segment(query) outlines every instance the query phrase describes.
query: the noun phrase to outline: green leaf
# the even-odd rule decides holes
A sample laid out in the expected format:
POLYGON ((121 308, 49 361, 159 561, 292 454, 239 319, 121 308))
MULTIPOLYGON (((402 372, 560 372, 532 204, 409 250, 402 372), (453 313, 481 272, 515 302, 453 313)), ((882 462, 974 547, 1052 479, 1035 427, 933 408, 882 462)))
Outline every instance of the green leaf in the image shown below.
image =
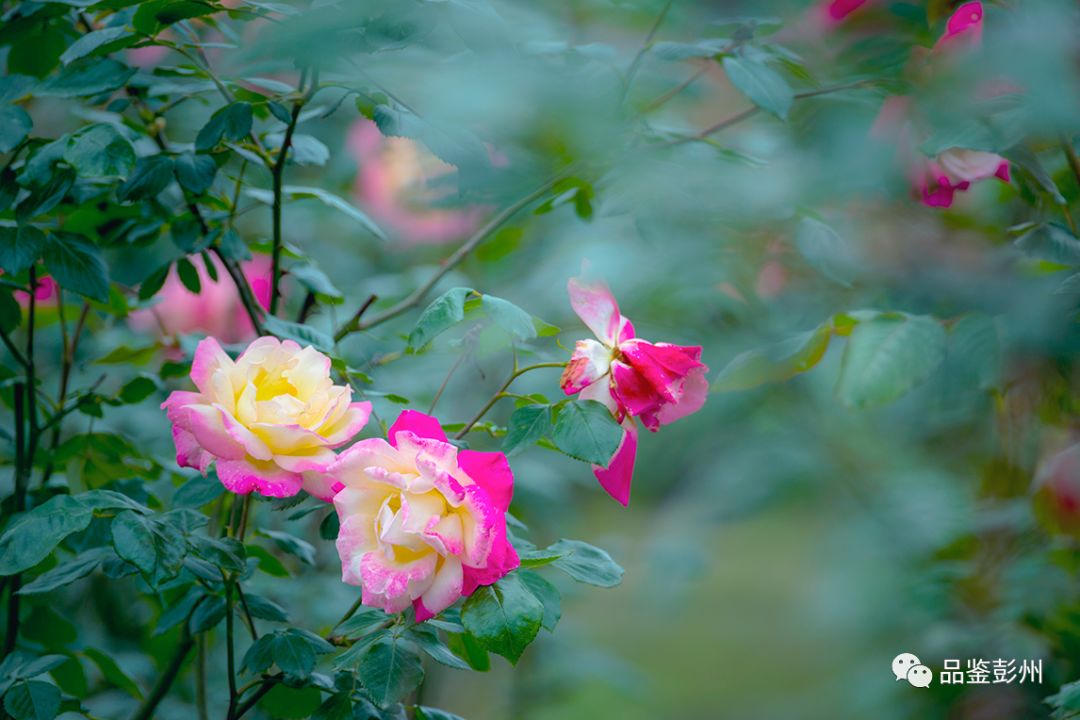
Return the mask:
POLYGON ((54 233, 48 236, 43 255, 46 268, 61 287, 100 302, 107 302, 109 297, 109 281, 107 268, 98 248, 94 245, 74 235, 54 233))
POLYGON ((195 142, 195 147, 198 152, 206 152, 211 150, 224 140, 237 142, 243 139, 251 132, 253 115, 251 104, 246 102, 238 102, 224 106, 215 112, 197 135, 195 142))
POLYGON ((7 333, 11 333, 18 327, 22 320, 22 309, 19 304, 15 299, 12 292, 9 288, 2 288, 0 291, 0 329, 7 333))
POLYGON ((624 572, 623 568, 614 561, 606 551, 584 542, 564 539, 559 541, 548 548, 550 552, 558 553, 562 556, 553 561, 552 565, 565 572, 577 581, 600 587, 610 588, 620 584, 624 572))
POLYGON ((125 177, 135 168, 136 158, 134 149, 130 142, 117 131, 113 126, 105 124, 96 124, 88 127, 70 137, 63 154, 63 159, 75 169, 79 176, 88 177, 125 177))
POLYGON ((92 520, 93 511, 74 497, 67 495, 58 495, 29 511, 16 517, 9 525, 0 539, 0 576, 11 575, 29 569, 49 555, 58 544, 71 534, 86 529, 92 520))
POLYGON ((178 277, 185 288, 193 294, 199 294, 201 290, 201 281, 198 271, 187 257, 183 257, 178 259, 175 263, 178 277))
POLYGON ((26 138, 33 126, 31 118, 21 107, 14 105, 7 105, 0 108, 0 153, 10 152, 26 138))
MULTIPOLYGON (((297 165, 306 166, 324 166, 330 157, 330 151, 322 142, 312 136, 298 133, 293 135, 290 142, 289 160, 297 165)), ((280 148, 284 138, 284 133, 273 133, 266 136, 266 140, 269 147, 276 150, 280 148)))
POLYGON ((315 548, 308 542, 285 532, 260 528, 257 533, 273 540, 281 550, 298 558, 306 564, 315 565, 315 548))
POLYGON ((136 699, 143 700, 143 695, 137 684, 128 676, 110 656, 94 648, 88 648, 82 653, 95 664, 108 684, 113 687, 123 690, 136 699))
POLYGON ((16 218, 20 223, 48 212, 62 202, 75 183, 75 175, 73 171, 67 168, 54 172, 43 186, 32 188, 30 194, 20 201, 16 209, 16 218))
POLYGON ((512 303, 503 299, 488 295, 481 295, 481 305, 486 314, 500 327, 518 339, 523 341, 532 339, 537 337, 537 331, 531 315, 512 303))
POLYGON ((781 119, 785 119, 794 99, 794 94, 791 88, 781 75, 762 63, 740 56, 724 57, 722 63, 728 78, 733 85, 757 106, 781 119))
POLYGON ((27 595, 48 592, 67 585, 88 575, 98 568, 105 560, 116 556, 110 548, 95 548, 84 551, 72 559, 37 577, 31 582, 23 586, 19 591, 19 595, 27 595))
POLYGON ((61 701, 61 694, 59 688, 50 683, 34 680, 16 682, 16 684, 4 695, 4 707, 8 714, 15 720, 51 720, 56 717, 60 709, 61 701))
POLYGON ((117 190, 117 197, 121 202, 125 202, 155 197, 167 187, 172 178, 174 165, 173 160, 165 155, 160 154, 138 158, 133 171, 128 178, 117 190))
POLYGON ((258 706, 262 711, 263 715, 278 720, 305 720, 311 717, 321 704, 322 697, 319 689, 315 687, 295 688, 280 683, 273 686, 272 690, 263 697, 258 706))
POLYGON ((215 595, 208 596, 194 610, 189 621, 189 633, 196 634, 207 631, 217 626, 225 617, 227 610, 227 604, 225 598, 215 595))
POLYGON ((713 38, 698 41, 693 43, 677 42, 654 42, 648 50, 662 60, 677 62, 697 58, 710 58, 722 53, 733 44, 728 39, 713 38))
POLYGON ((487 672, 491 667, 489 654, 470 633, 464 632, 447 632, 446 641, 449 648, 458 656, 464 659, 474 671, 487 672))
POLYGON ((543 604, 544 614, 542 622, 542 627, 552 633, 561 617, 561 595, 556 587, 536 572, 524 570, 519 573, 523 582, 538 600, 543 604))
POLYGON ((85 97, 115 90, 124 86, 137 70, 113 59, 86 58, 71 63, 58 74, 46 81, 35 91, 35 95, 69 98, 74 97, 85 97))
POLYGON ((267 315, 263 321, 264 328, 269 332, 280 338, 294 340, 302 346, 309 345, 323 352, 328 352, 332 350, 334 345, 333 339, 327 334, 310 326, 282 320, 274 316, 267 315))
POLYGON ((276 633, 262 635, 248 648, 241 662, 241 670, 252 673, 261 673, 270 668, 274 661, 273 654, 274 645, 278 637, 276 633))
POLYGON ((1025 233, 1015 241, 1015 246, 1025 254, 1039 259, 1062 265, 1075 266, 1080 265, 1080 240, 1066 228, 1055 223, 1043 223, 1025 233))
POLYGON ((17 228, 5 227, 0 227, 0 267, 6 272, 12 274, 18 274, 26 270, 37 261, 43 251, 46 241, 46 236, 40 229, 31 225, 22 225, 17 228))
POLYGON ((359 675, 362 683, 376 703, 382 707, 387 707, 399 701, 419 686, 424 676, 422 661, 413 642, 390 635, 384 635, 371 645, 363 655, 358 665, 359 675))
POLYGON ((832 328, 827 324, 810 331, 802 333, 779 343, 741 353, 722 369, 713 382, 711 390, 721 392, 743 390, 764 384, 781 382, 816 366, 824 355, 832 336, 832 328))
POLYGON ((424 623, 410 628, 408 632, 410 638, 427 654, 441 664, 458 669, 469 670, 470 666, 467 662, 456 655, 445 645, 440 641, 436 629, 424 623))
POLYGON ((181 186, 196 195, 202 195, 211 187, 218 171, 218 166, 212 157, 202 154, 184 153, 176 157, 175 164, 175 171, 176 177, 181 186))
POLYGON ((282 606, 263 596, 253 593, 244 593, 244 599, 253 617, 274 622, 288 622, 289 618, 286 610, 282 606))
POLYGON ((479 587, 467 600, 462 608, 462 620, 465 627, 486 649, 507 658, 512 664, 516 664, 524 650, 535 638, 541 626, 544 615, 544 609, 541 603, 515 574, 504 577, 492 585, 479 587))
POLYGON ((1051 176, 1044 167, 1036 154, 1030 149, 1024 145, 1017 145, 1004 154, 1009 161, 1020 167, 1032 177, 1040 188, 1050 196, 1053 201, 1059 205, 1065 205, 1067 202, 1051 176))
MULTIPOLYGON (((167 278, 172 265, 171 260, 151 272, 140 284, 138 294, 138 299, 143 302, 153 297, 163 286, 167 278)), ((97 362, 109 362, 106 360, 102 359, 97 362)), ((156 355, 156 347, 151 349, 156 355)))
POLYGON ((108 50, 114 50, 129 44, 133 44, 138 40, 131 32, 121 25, 96 30, 82 35, 60 55, 60 61, 65 65, 89 55, 110 43, 115 44, 108 50), (115 42, 126 38, 130 42, 120 43, 115 42))
POLYGON ((300 282, 306 289, 315 294, 324 302, 338 303, 343 301, 344 297, 322 270, 312 264, 305 263, 290 267, 288 272, 300 282))
POLYGON ((186 19, 205 16, 220 11, 220 7, 212 3, 195 0, 151 0, 141 4, 131 21, 134 28, 144 34, 155 34, 163 26, 167 26, 186 19))
POLYGON ((606 406, 599 402, 591 400, 577 400, 566 403, 560 410, 556 419, 551 438, 558 449, 576 459, 596 465, 606 467, 622 441, 623 430, 606 406))
MULTIPOLYGON (((387 239, 385 232, 366 214, 340 197, 319 188, 302 186, 283 186, 282 191, 283 197, 290 200, 309 199, 316 199, 331 208, 343 213, 360 224, 372 234, 383 241, 387 239)), ((273 204, 273 192, 261 189, 251 188, 244 191, 248 196, 267 205, 273 204)))
POLYGON ((795 242, 796 247, 809 264, 827 277, 846 287, 850 287, 857 271, 857 265, 855 261, 855 248, 828 225, 808 217, 801 220, 796 231, 795 242))
POLYGON ((366 635, 375 628, 384 625, 391 616, 379 609, 365 607, 361 607, 352 616, 335 629, 336 633, 352 640, 366 635))
POLYGON ((863 407, 890 402, 926 379, 944 359, 947 340, 945 331, 939 322, 931 317, 894 314, 882 314, 872 319, 859 323, 851 333, 843 358, 837 392, 841 402, 850 407, 863 407))
POLYGON ((176 576, 180 571, 186 551, 186 544, 180 530, 174 525, 161 519, 144 517, 132 512, 121 512, 112 520, 111 529, 113 545, 119 556, 137 567, 148 581, 155 585, 176 576))
POLYGON ((512 456, 524 448, 535 443, 547 434, 551 427, 551 405, 529 405, 517 409, 510 417, 507 428, 507 432, 502 447, 503 452, 508 456, 512 456))
POLYGON ((409 349, 416 351, 425 347, 436 337, 464 319, 465 315, 465 303, 467 298, 476 293, 471 288, 455 287, 442 294, 422 312, 416 324, 410 333, 408 341, 409 349))

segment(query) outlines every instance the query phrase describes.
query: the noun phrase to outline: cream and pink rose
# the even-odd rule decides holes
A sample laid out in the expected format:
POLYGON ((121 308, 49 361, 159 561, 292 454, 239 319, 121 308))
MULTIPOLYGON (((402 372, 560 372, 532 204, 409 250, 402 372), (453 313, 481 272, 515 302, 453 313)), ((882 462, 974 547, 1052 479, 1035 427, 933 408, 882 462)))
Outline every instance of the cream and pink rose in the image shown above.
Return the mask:
POLYGON ((387 439, 363 439, 343 452, 328 472, 341 488, 333 498, 341 522, 337 543, 344 582, 362 586, 362 603, 396 614, 412 604, 418 621, 425 621, 483 585, 492 584, 519 565, 519 558, 507 538, 505 517, 513 492, 513 476, 503 453, 460 450, 448 442, 437 419, 415 411, 403 411, 389 431, 387 439))
POLYGON ((302 489, 321 499, 330 500, 336 488, 325 472, 336 459, 333 449, 348 443, 363 427, 371 414, 371 403, 352 401, 352 388, 334 384, 330 376, 331 359, 309 346, 302 348, 294 341, 263 337, 253 341, 235 362, 212 337, 199 342, 190 373, 198 392, 174 391, 162 405, 171 421, 178 463, 205 473, 212 464, 225 487, 235 493, 245 494, 253 491, 271 497, 293 496, 302 489))
POLYGON ((594 473, 604 489, 623 506, 628 504, 637 444, 635 417, 651 431, 699 410, 704 404, 709 389, 705 374, 709 368, 700 361, 702 348, 650 342, 636 337, 632 323, 622 315, 609 289, 603 283, 589 284, 572 278, 567 285, 572 307, 597 338, 578 341, 562 377, 561 386, 566 394, 603 403, 623 426, 624 433, 621 445, 606 468, 594 467, 594 473))

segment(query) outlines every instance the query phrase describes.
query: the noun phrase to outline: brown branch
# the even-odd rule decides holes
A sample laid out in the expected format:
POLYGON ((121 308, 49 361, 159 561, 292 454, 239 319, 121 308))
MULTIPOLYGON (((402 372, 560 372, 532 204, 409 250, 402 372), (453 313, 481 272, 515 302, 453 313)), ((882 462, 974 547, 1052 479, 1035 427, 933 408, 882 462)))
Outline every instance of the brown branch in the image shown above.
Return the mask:
POLYGON ((544 184, 501 211, 461 245, 426 282, 404 299, 365 322, 356 316, 339 328, 333 336, 336 343, 351 333, 368 329, 399 316, 419 304, 444 276, 463 261, 474 250, 495 231, 521 210, 546 193, 558 182, 566 176, 565 172, 548 180, 544 184))

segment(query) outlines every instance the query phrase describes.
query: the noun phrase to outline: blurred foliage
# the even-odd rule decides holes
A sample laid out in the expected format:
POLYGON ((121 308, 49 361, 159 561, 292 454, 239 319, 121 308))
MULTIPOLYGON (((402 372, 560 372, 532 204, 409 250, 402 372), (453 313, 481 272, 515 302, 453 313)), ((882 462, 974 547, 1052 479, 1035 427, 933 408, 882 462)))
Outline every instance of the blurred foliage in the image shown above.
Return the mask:
POLYGON ((349 718, 417 716, 486 718, 681 717, 1069 718, 1080 713, 1079 465, 1075 465, 1080 248, 1072 211, 1080 197, 1077 7, 1062 0, 982 3, 981 41, 947 52, 940 40, 960 2, 869 0, 839 20, 828 16, 829 3, 626 0, 382 0, 374 1, 51 0, 2 3, 0 102, 0 387, 3 533, 0 560, 5 605, 4 712, 15 718, 219 716, 349 718), (239 346, 262 331, 330 353, 335 375, 375 404, 377 436, 402 407, 435 408, 464 445, 511 453, 516 481, 512 530, 526 567, 423 625, 362 608, 337 623, 358 593, 339 581, 336 516, 313 498, 251 502, 247 537, 221 534, 241 522, 241 505, 215 479, 176 468, 160 400, 184 386, 197 337, 213 333, 239 346), (585 261, 607 280, 642 338, 704 346, 713 392, 703 412, 654 436, 643 433, 630 510, 603 498, 586 463, 609 457, 619 437, 610 416, 559 392, 554 372, 586 331, 570 313, 564 287, 585 261), (910 170, 958 150, 1002 156, 1011 180, 972 182, 944 207, 929 207, 910 170), (942 685, 937 676, 946 658, 1042 659, 1042 683, 942 685), (888 665, 898 652, 915 652, 936 674, 928 690, 895 681, 888 665), (885 105, 906 97, 904 123, 880 123, 885 105), (213 318, 185 314, 194 297, 213 318))

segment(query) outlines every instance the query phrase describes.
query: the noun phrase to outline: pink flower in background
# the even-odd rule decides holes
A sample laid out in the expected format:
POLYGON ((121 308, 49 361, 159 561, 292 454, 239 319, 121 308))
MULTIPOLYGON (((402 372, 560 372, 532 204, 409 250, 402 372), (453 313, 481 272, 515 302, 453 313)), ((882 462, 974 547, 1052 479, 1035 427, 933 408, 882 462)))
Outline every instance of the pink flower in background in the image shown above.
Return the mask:
MULTIPOLYGON (((968 190, 973 183, 996 177, 1006 183, 1010 181, 1009 163, 1002 156, 990 152, 958 147, 948 148, 933 158, 926 157, 916 149, 912 121, 914 115, 911 100, 902 96, 893 96, 886 100, 871 130, 871 136, 896 145, 911 183, 923 203, 930 207, 948 208, 952 205, 956 193, 968 190)), ((959 7, 947 22, 945 33, 935 46, 933 55, 941 57, 980 41, 983 10, 980 2, 969 2, 959 7)))
POLYGON ((331 359, 309 346, 302 348, 293 341, 266 337, 257 338, 234 362, 213 337, 202 339, 195 352, 190 375, 198 392, 174 391, 162 405, 171 420, 178 464, 205 473, 215 462, 217 475, 228 490, 242 495, 254 491, 269 497, 293 496, 302 489, 323 500, 331 500, 335 487, 325 472, 337 457, 332 450, 348 442, 362 429, 371 414, 370 402, 352 402, 352 388, 333 384, 330 375, 331 359))
POLYGON ((454 241, 470 234, 478 228, 487 212, 481 207, 458 209, 431 207, 450 191, 432 187, 445 182, 455 169, 437 158, 418 143, 406 138, 383 136, 374 122, 360 118, 348 130, 347 147, 359 166, 353 196, 376 221, 392 230, 407 244, 439 244, 454 241))
MULTIPOLYGON (((56 300, 59 296, 59 286, 51 276, 45 275, 37 278, 34 294, 35 303, 38 304, 56 300)), ((21 307, 28 307, 30 298, 29 293, 20 290, 16 290, 13 295, 21 307)))
POLYGON ((1033 487, 1036 509, 1040 516, 1053 530, 1080 539, 1080 444, 1075 444, 1051 457, 1041 464, 1035 479, 1033 487))
POLYGON ((842 21, 865 4, 869 0, 825 0, 820 7, 827 20, 834 22, 838 22, 842 21))
MULTIPOLYGON (((202 260, 195 258, 191 261, 199 273, 200 293, 193 293, 184 286, 174 268, 170 271, 166 281, 156 296, 160 301, 152 307, 134 312, 128 317, 131 328, 141 331, 156 331, 163 335, 173 336, 183 334, 201 333, 218 338, 227 344, 252 340, 256 334, 234 284, 217 256, 211 256, 218 280, 212 279, 202 260)), ((268 256, 259 255, 241 265, 241 269, 252 288, 256 300, 264 310, 269 307, 271 284, 271 261, 268 256)))
POLYGON ((957 8, 947 22, 945 31, 934 47, 934 52, 951 51, 963 46, 976 46, 981 43, 982 31, 982 21, 984 13, 981 1, 967 2, 957 8))
POLYGON ((520 565, 518 555, 507 539, 505 515, 512 498, 514 476, 503 453, 460 450, 448 442, 437 419, 415 411, 403 411, 390 429, 387 441, 380 438, 362 440, 341 454, 328 473, 342 487, 333 498, 341 524, 336 546, 342 563, 342 580, 362 587, 362 603, 396 614, 413 604, 420 623, 452 605, 458 598, 472 594, 479 586, 491 584, 520 565))
POLYGON ((709 389, 705 374, 709 368, 700 361, 701 348, 649 342, 636 337, 632 323, 622 315, 609 289, 602 282, 590 285, 576 278, 569 281, 568 287, 572 308, 598 339, 579 340, 561 379, 561 386, 567 395, 577 394, 580 399, 598 401, 606 405, 624 429, 623 439, 607 468, 594 467, 594 473, 604 489, 623 506, 628 504, 637 444, 635 417, 651 431, 699 410, 704 404, 709 389))

